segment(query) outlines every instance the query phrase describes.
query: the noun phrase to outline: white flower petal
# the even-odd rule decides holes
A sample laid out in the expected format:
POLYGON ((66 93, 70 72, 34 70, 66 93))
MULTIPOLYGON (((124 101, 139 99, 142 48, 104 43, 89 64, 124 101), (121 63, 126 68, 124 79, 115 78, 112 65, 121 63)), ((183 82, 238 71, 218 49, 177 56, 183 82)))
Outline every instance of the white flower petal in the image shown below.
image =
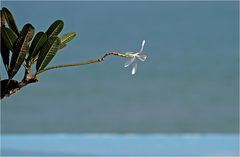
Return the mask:
POLYGON ((131 74, 134 75, 136 73, 137 69, 137 63, 134 63, 132 69, 131 74))
POLYGON ((137 58, 142 61, 145 61, 147 57, 146 55, 138 55, 137 58))
POLYGON ((127 67, 133 63, 135 59, 135 57, 131 57, 130 59, 125 62, 124 67, 127 67))
POLYGON ((124 54, 134 54, 134 52, 127 52, 124 54))
POLYGON ((139 52, 140 54, 142 52, 145 44, 145 40, 143 40, 142 43, 141 48, 139 52))

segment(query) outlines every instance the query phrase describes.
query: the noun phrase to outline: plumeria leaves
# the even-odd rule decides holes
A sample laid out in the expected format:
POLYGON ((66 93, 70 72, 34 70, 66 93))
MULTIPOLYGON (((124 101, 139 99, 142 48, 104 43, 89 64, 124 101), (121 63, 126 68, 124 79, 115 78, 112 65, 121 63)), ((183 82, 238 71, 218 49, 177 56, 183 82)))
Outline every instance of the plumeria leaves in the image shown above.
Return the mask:
MULTIPOLYGON (((11 13, 7 8, 3 7, 0 11, 1 19, 0 17, 1 51, 1 55, 6 71, 8 75, 8 79, 1 81, 1 86, 5 87, 1 89, 1 98, 3 98, 10 95, 29 83, 37 82, 38 80, 36 75, 50 69, 54 69, 51 67, 46 67, 50 62, 53 58, 58 50, 64 48, 68 42, 72 40, 76 36, 76 32, 69 32, 59 37, 58 36, 62 30, 64 26, 64 22, 61 20, 57 20, 50 25, 46 32, 39 32, 34 36, 35 29, 31 24, 25 24, 22 30, 18 30, 17 26, 11 13), (18 72, 22 65, 23 65, 25 69, 25 73, 22 81, 20 82, 16 81, 12 82, 13 78, 18 72), (36 63, 36 69, 35 74, 31 74, 31 68, 34 63, 36 63), (14 84, 18 85, 20 86, 11 86, 14 84), (32 38, 34 40, 31 42, 32 38)), ((82 64, 89 64, 94 62, 90 61, 91 62, 81 63, 82 64)), ((65 65, 59 67, 57 68, 65 67, 65 65)), ((98 60, 95 61, 98 62, 98 60)))
MULTIPOLYGON (((2 10, 2 16, 4 16, 4 18, 2 19, 6 20, 7 23, 10 29, 11 28, 18 36, 19 34, 19 32, 14 19, 11 13, 7 8, 3 7, 2 10)), ((2 20, 3 24, 5 24, 4 20, 3 22, 2 20)))
POLYGON ((52 37, 49 37, 45 45, 41 50, 39 54, 36 66, 36 69, 37 73, 41 73, 39 72, 44 69, 50 62, 55 55, 59 48, 59 46, 61 42, 59 37, 55 36, 50 36, 52 37))
POLYGON ((64 22, 61 20, 57 20, 52 24, 51 25, 46 32, 46 34, 48 37, 53 36, 57 36, 62 30, 64 26, 64 22))
POLYGON ((61 43, 59 47, 59 49, 61 49, 65 47, 67 42, 70 42, 76 35, 76 33, 74 32, 69 32, 61 36, 60 37, 61 43))
POLYGON ((73 39, 76 35, 76 33, 74 32, 69 32, 61 36, 60 37, 61 43, 65 43, 65 44, 73 39))
POLYGON ((70 32, 58 37, 54 35, 49 37, 45 46, 45 47, 42 48, 38 57, 36 68, 37 74, 40 74, 44 69, 50 62, 55 55, 59 49, 61 49, 65 47, 67 42, 70 42, 76 35, 76 33, 74 32, 70 32))
POLYGON ((8 72, 8 74, 10 79, 14 77, 14 76, 17 72, 21 66, 24 61, 24 60, 29 48, 29 43, 31 40, 34 34, 34 27, 30 24, 26 24, 23 28, 20 35, 15 44, 13 49, 13 53, 10 64, 10 68, 8 72))
POLYGON ((17 35, 13 30, 6 27, 1 27, 1 38, 4 42, 4 43, 9 50, 13 51, 13 47, 18 37, 17 35))
POLYGON ((6 21, 6 20, 3 14, 2 10, 0 10, 1 20, 0 18, 1 26, 1 27, 5 27, 6 21))
POLYGON ((9 69, 9 60, 10 52, 3 40, 1 40, 1 54, 3 62, 4 65, 6 70, 8 71, 9 69))
POLYGON ((27 59, 27 64, 32 64, 38 55, 40 51, 40 50, 44 45, 47 40, 47 36, 46 33, 42 32, 38 32, 34 38, 31 44, 29 51, 29 55, 27 59))

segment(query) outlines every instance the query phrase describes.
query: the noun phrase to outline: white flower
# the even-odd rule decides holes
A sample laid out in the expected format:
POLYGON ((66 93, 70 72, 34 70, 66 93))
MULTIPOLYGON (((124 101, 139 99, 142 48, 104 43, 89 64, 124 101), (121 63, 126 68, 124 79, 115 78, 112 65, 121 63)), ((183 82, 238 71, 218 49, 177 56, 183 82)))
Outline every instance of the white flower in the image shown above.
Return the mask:
POLYGON ((132 64, 132 69, 131 74, 134 75, 136 73, 137 69, 137 64, 136 60, 138 59, 142 61, 145 61, 147 57, 146 55, 138 55, 140 54, 144 51, 143 50, 145 44, 145 40, 143 40, 142 43, 140 51, 136 52, 127 52, 126 55, 127 55, 131 58, 127 61, 126 60, 124 67, 127 67, 132 64))

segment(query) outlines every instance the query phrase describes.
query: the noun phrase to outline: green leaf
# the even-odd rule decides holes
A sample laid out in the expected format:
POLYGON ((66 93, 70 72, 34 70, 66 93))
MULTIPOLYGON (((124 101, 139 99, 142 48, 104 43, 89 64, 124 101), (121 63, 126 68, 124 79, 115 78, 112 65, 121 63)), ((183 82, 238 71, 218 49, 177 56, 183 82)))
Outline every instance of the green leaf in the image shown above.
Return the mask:
POLYGON ((46 33, 48 37, 52 36, 56 36, 62 31, 64 24, 65 23, 61 20, 56 20, 48 29, 46 32, 46 33))
POLYGON ((34 32, 34 27, 30 24, 26 24, 23 28, 19 37, 17 40, 15 45, 14 46, 14 52, 11 59, 9 72, 8 74, 10 79, 13 78, 16 73, 17 73, 21 66, 24 61, 26 55, 28 51, 29 45, 29 41, 33 38, 34 32))
POLYGON ((3 40, 7 48, 11 50, 12 51, 13 51, 13 47, 18 37, 13 30, 5 27, 1 27, 1 37, 3 40))
POLYGON ((76 33, 74 32, 70 32, 65 34, 61 36, 60 35, 61 44, 59 48, 60 49, 64 48, 65 47, 67 42, 71 41, 76 35, 76 33))
POLYGON ((5 18, 8 24, 9 28, 11 28, 18 36, 19 34, 19 32, 17 26, 11 13, 7 8, 3 7, 2 10, 3 15, 5 18))
POLYGON ((76 35, 76 33, 74 32, 69 32, 61 36, 60 37, 61 43, 66 43, 72 40, 76 35))
POLYGON ((55 36, 51 36, 47 41, 45 45, 41 50, 39 54, 36 66, 36 70, 37 72, 45 68, 50 62, 55 55, 57 51, 59 48, 60 42, 61 42, 59 38, 60 37, 55 36))
POLYGON ((2 39, 1 41, 1 54, 3 62, 4 65, 7 71, 9 70, 9 58, 10 52, 8 48, 7 49, 6 45, 2 39))
POLYGON ((1 27, 5 26, 6 20, 3 14, 2 10, 0 10, 1 18, 1 27))
POLYGON ((29 50, 29 55, 27 59, 27 61, 28 63, 33 61, 39 53, 41 48, 42 48, 44 44, 47 40, 47 36, 44 32, 41 32, 37 33, 32 42, 29 50))
POLYGON ((27 23, 27 25, 26 23, 20 32, 22 33, 20 35, 24 36, 22 35, 27 35, 26 41, 29 42, 31 41, 34 35, 35 29, 30 23, 27 23))
POLYGON ((59 50, 67 46, 65 43, 60 43, 59 50))

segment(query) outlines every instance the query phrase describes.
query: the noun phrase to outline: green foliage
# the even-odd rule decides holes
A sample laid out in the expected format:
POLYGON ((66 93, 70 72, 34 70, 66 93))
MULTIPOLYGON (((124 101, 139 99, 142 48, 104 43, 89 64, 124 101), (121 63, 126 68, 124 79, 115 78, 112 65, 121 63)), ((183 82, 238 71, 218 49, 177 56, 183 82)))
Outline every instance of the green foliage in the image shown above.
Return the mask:
MULTIPOLYGON (((1 83, 1 99, 14 93, 21 88, 29 83, 33 83, 38 81, 37 75, 45 71, 53 68, 47 66, 51 61, 56 54, 58 50, 63 48, 70 41, 76 36, 76 32, 70 32, 58 37, 64 26, 64 22, 61 20, 57 20, 50 25, 46 32, 39 32, 34 36, 35 31, 34 27, 30 24, 25 24, 22 30, 18 30, 17 26, 13 17, 11 13, 7 8, 3 7, 0 11, 1 17, 0 21, 1 31, 1 54, 4 66, 8 75, 8 79, 2 80, 1 83), (21 82, 14 80, 13 79, 21 67, 22 65, 25 69, 24 77, 21 82), (36 64, 35 74, 31 74, 31 69, 34 64, 36 64)), ((57 68, 65 67, 65 65, 59 67, 57 68)))
POLYGON ((3 40, 1 40, 1 54, 3 62, 4 65, 6 70, 8 71, 9 69, 9 58, 10 52, 3 40))
POLYGON ((46 71, 53 69, 67 67, 77 66, 89 64, 96 63, 103 61, 107 56, 111 55, 115 55, 123 57, 128 57, 128 55, 115 52, 110 52, 106 54, 101 58, 73 64, 66 64, 54 66, 48 66, 51 61, 55 56, 58 50, 63 48, 76 36, 76 32, 69 32, 63 35, 58 36, 62 30, 64 26, 64 22, 61 20, 57 20, 53 22, 46 32, 39 32, 34 36, 35 31, 34 27, 30 24, 24 25, 23 29, 19 31, 14 20, 13 16, 7 8, 2 8, 1 12, 0 10, 1 16, 1 53, 2 59, 8 75, 8 79, 1 80, 1 99, 5 97, 10 95, 30 83, 33 83, 38 81, 37 75, 46 71), (25 69, 24 78, 20 81, 13 80, 13 78, 17 73, 22 65, 25 69), (36 64, 36 69, 34 74, 31 73, 31 69, 34 64, 36 64))
POLYGON ((6 20, 4 16, 3 17, 3 13, 1 9, 0 11, 1 17, 0 22, 1 20, 1 27, 4 27, 6 23, 6 20))
POLYGON ((27 63, 28 65, 33 63, 34 61, 38 55, 40 51, 40 50, 44 45, 47 40, 47 36, 44 32, 40 32, 38 33, 37 33, 32 42, 29 50, 29 55, 27 59, 27 63))
POLYGON ((64 26, 64 22, 61 20, 56 20, 48 29, 46 32, 47 36, 49 37, 53 36, 57 36, 62 30, 64 26))
POLYGON ((19 32, 14 19, 11 13, 7 8, 3 7, 2 10, 2 15, 5 17, 2 19, 6 20, 7 23, 10 29, 12 29, 18 36, 19 34, 19 32))
POLYGON ((64 43, 65 44, 73 39, 76 35, 76 33, 74 32, 69 32, 61 36, 60 37, 61 43, 64 43))
POLYGON ((34 36, 34 27, 30 24, 25 24, 22 30, 18 30, 17 26, 13 17, 11 13, 7 8, 3 7, 0 13, 1 13, 1 54, 4 65, 7 71, 9 79, 12 79, 17 73, 23 64, 28 73, 31 69, 32 65, 36 63, 36 71, 35 76, 41 72, 48 65, 55 55, 58 50, 63 48, 70 41, 76 36, 76 32, 70 32, 58 37, 59 34, 62 30, 64 26, 64 22, 61 20, 57 20, 50 25, 46 32, 39 32, 34 36))
POLYGON ((50 36, 47 41, 45 45, 41 50, 39 54, 39 55, 36 66, 36 71, 38 72, 44 69, 50 62, 55 55, 59 48, 59 46, 61 42, 59 37, 55 36, 50 36))
POLYGON ((8 74, 10 79, 14 77, 14 76, 18 71, 24 61, 24 60, 29 48, 29 43, 33 37, 34 33, 34 27, 30 24, 26 24, 23 28, 19 37, 17 40, 15 46, 14 44, 13 52, 10 64, 10 68, 8 74))
POLYGON ((4 43, 9 50, 13 51, 13 47, 18 37, 13 30, 5 27, 2 27, 1 30, 1 38, 4 42, 4 43))
POLYGON ((59 49, 61 49, 65 47, 67 42, 70 42, 76 35, 76 33, 74 32, 70 32, 65 34, 61 36, 60 37, 61 43, 59 47, 59 49))

